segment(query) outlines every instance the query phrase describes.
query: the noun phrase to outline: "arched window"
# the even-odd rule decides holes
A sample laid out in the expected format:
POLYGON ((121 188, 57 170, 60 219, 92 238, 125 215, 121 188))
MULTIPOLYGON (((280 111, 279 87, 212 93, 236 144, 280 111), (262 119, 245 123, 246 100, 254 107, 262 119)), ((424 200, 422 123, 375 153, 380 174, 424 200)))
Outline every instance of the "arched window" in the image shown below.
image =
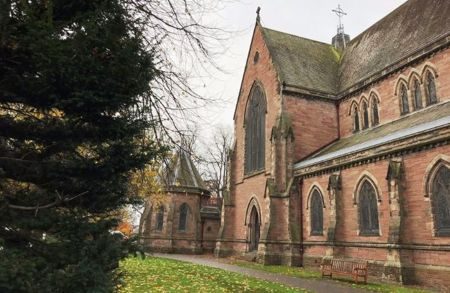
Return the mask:
POLYGON ((400 95, 402 107, 402 114, 404 114, 409 113, 409 109, 408 96, 407 89, 405 85, 403 83, 400 87, 400 95))
POLYGON ((311 235, 323 235, 323 206, 322 197, 320 193, 316 188, 311 195, 310 206, 310 211, 311 231, 311 235))
POLYGON ((266 103, 265 96, 260 86, 254 86, 251 91, 251 95, 248 102, 245 119, 245 174, 247 174, 264 169, 265 163, 265 125, 266 103))
POLYGON ((379 123, 379 117, 378 100, 376 96, 372 95, 371 101, 372 119, 372 126, 378 125, 379 123))
POLYGON ((178 230, 183 231, 185 231, 187 227, 187 223, 188 213, 189 209, 187 204, 185 203, 184 203, 180 206, 179 217, 179 221, 178 230))
POLYGON ((362 129, 367 129, 369 126, 369 119, 368 106, 366 101, 363 101, 361 105, 363 118, 363 122, 362 129))
POLYGON ((414 103, 415 109, 421 109, 422 107, 422 97, 420 83, 417 79, 415 79, 414 84, 414 89, 413 93, 414 97, 414 103))
POLYGON ((359 219, 360 235, 366 236, 379 235, 378 209, 377 208, 377 194, 375 189, 371 183, 368 180, 364 180, 359 190, 359 219))
POLYGON ((359 118, 358 109, 356 105, 355 105, 353 109, 353 122, 354 132, 356 132, 360 130, 359 122, 359 118))
POLYGON ((432 73, 428 71, 426 76, 426 80, 427 100, 427 105, 433 104, 437 102, 436 90, 435 79, 432 73))
POLYGON ((160 206, 158 210, 156 221, 156 230, 161 231, 163 229, 164 217, 164 207, 162 206, 160 206))
POLYGON ((436 236, 450 236, 450 169, 446 165, 440 166, 435 175, 434 179, 432 183, 432 193, 431 198, 433 210, 436 236))

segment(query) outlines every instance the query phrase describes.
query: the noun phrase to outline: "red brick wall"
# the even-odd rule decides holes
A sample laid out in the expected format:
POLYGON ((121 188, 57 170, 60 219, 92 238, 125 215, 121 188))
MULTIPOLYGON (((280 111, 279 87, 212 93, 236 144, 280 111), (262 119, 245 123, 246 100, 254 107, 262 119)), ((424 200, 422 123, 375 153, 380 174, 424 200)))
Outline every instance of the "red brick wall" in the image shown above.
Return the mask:
POLYGON ((338 134, 337 111, 334 102, 301 97, 288 96, 284 95, 285 109, 290 115, 292 122, 295 140, 294 162, 298 161, 337 139, 338 134))
MULTIPOLYGON (((418 63, 404 69, 391 75, 377 83, 368 87, 357 93, 341 101, 339 110, 340 126, 340 131, 341 137, 352 136, 353 128, 353 122, 352 117, 349 113, 351 104, 353 100, 359 101, 363 95, 368 98, 371 91, 373 90, 378 94, 380 101, 379 110, 380 124, 388 123, 401 117, 400 110, 399 97, 395 95, 395 91, 398 80, 402 75, 407 81, 410 75, 415 69, 420 75, 423 69, 427 64, 434 67, 438 74, 436 81, 437 95, 439 101, 450 100, 450 62, 447 61, 450 59, 450 49, 446 49, 418 63)), ((411 112, 412 101, 410 97, 409 107, 411 112)))

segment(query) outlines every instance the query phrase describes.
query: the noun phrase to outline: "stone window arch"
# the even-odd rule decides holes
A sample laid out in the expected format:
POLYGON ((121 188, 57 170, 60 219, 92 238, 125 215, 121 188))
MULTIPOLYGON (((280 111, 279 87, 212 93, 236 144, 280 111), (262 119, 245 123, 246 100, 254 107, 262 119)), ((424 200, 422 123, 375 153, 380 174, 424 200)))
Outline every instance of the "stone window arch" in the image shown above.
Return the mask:
POLYGON ((437 103, 436 84, 435 80, 435 76, 430 70, 426 70, 425 79, 424 78, 426 93, 426 104, 429 105, 437 103))
POLYGON ((417 110, 422 108, 423 107, 422 100, 422 96, 421 83, 419 79, 416 75, 414 75, 411 80, 410 86, 413 104, 414 110, 417 110))
POLYGON ((362 129, 366 129, 369 128, 369 112, 367 100, 363 99, 360 106, 361 106, 361 111, 362 125, 362 129))
POLYGON ((372 93, 370 96, 370 100, 371 116, 371 120, 372 126, 374 126, 378 125, 380 121, 379 116, 379 100, 376 94, 372 93))
POLYGON ((406 84, 403 82, 401 82, 399 86, 398 94, 400 99, 401 110, 401 114, 405 114, 409 113, 410 109, 409 111, 408 92, 408 90, 406 84))
POLYGON ((189 207, 187 203, 184 203, 180 206, 179 211, 179 217, 178 230, 181 231, 185 231, 187 230, 187 226, 189 214, 189 207))
POLYGON ((156 217, 156 229, 157 231, 161 231, 163 230, 164 218, 164 214, 165 210, 163 206, 161 205, 158 209, 158 211, 156 217))
POLYGON ((378 205, 378 200, 379 198, 377 189, 374 183, 368 177, 364 177, 358 185, 357 194, 358 215, 359 221, 359 235, 364 236, 379 236, 380 234, 379 226, 378 205))
POLYGON ((265 130, 266 100, 264 92, 262 88, 259 84, 255 84, 250 91, 250 96, 247 105, 245 116, 245 174, 250 174, 264 169, 265 165, 265 130))
POLYGON ((438 237, 450 237, 450 163, 447 161, 439 160, 434 166, 429 174, 427 189, 431 202, 431 208, 433 217, 434 235, 438 237))
POLYGON ((318 188, 313 188, 310 194, 309 208, 310 214, 310 227, 311 235, 319 236, 323 236, 323 227, 324 217, 323 210, 325 206, 322 193, 320 192, 318 188))

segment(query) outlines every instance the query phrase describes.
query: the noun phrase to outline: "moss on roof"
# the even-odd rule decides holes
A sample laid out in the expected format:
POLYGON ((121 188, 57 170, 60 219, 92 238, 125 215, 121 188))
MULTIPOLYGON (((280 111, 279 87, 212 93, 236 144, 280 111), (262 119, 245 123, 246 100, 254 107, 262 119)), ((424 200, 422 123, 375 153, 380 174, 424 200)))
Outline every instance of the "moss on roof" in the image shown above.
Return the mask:
POLYGON ((391 13, 352 40, 345 49, 339 71, 339 76, 340 84, 339 91, 342 91, 363 80, 373 74, 380 71, 399 60, 408 56, 408 55, 450 32, 450 0, 409 0, 391 13))
POLYGON ((289 85, 323 92, 333 95, 337 94, 391 65, 419 49, 445 35, 450 33, 450 0, 409 0, 398 8, 349 42, 342 54, 331 45, 315 41, 266 28, 262 29, 269 50, 280 77, 281 81, 289 85))
POLYGON ((179 148, 177 152, 173 155, 169 162, 165 165, 161 172, 160 177, 162 181, 168 190, 172 190, 174 187, 178 190, 185 188, 190 189, 188 190, 196 189, 200 191, 207 191, 207 188, 199 173, 197 169, 192 161, 188 152, 181 148, 179 148))
POLYGON ((339 59, 339 53, 332 45, 319 42, 281 32, 266 28, 262 28, 265 40, 279 74, 282 81, 289 85, 299 86, 310 89, 322 91, 334 95, 337 87, 337 78, 339 59))

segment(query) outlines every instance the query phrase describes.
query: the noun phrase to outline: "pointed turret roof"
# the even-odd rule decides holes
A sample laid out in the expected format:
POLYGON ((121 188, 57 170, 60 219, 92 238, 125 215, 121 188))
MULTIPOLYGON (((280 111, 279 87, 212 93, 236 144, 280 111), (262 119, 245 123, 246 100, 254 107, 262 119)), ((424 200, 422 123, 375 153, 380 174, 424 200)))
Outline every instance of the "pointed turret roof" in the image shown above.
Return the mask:
POLYGON ((209 194, 205 184, 193 162, 189 153, 183 148, 179 147, 168 162, 165 165, 160 173, 160 178, 167 191, 189 192, 209 194))

